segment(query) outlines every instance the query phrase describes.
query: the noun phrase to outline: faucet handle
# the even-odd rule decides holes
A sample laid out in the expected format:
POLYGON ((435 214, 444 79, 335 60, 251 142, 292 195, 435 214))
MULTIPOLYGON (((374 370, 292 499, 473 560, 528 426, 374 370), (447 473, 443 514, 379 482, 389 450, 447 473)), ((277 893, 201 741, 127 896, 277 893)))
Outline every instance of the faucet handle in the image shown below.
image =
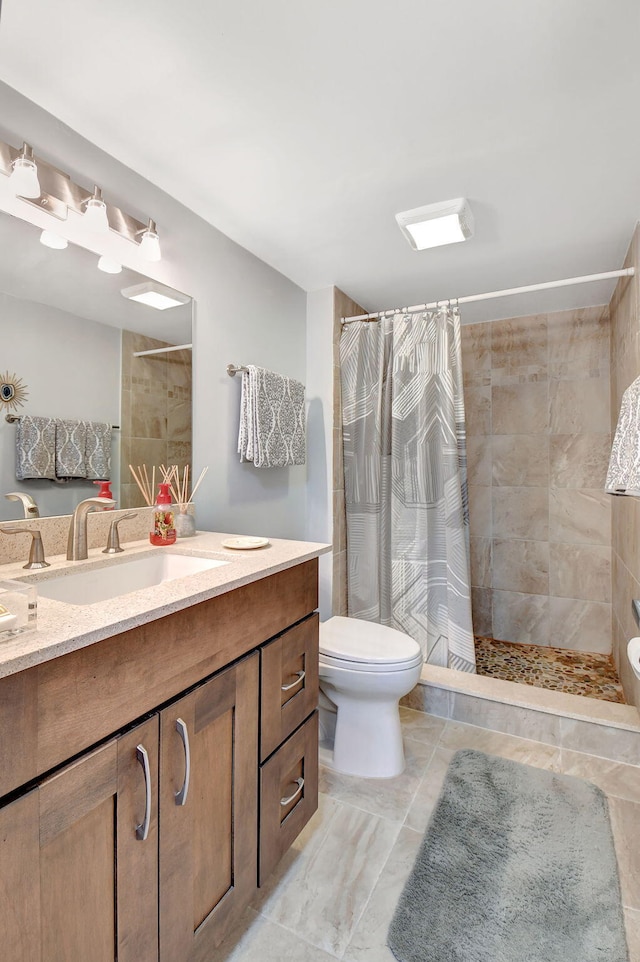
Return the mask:
POLYGON ((102 553, 106 553, 110 554, 115 553, 121 553, 125 550, 120 546, 118 526, 120 522, 137 517, 137 512, 128 513, 112 521, 108 534, 107 545, 102 553))
POLYGON ((32 535, 32 539, 28 562, 23 567, 26 569, 37 569, 50 566, 45 559, 43 544, 40 530, 37 529, 13 527, 15 528, 0 528, 0 532, 4 534, 8 534, 27 533, 32 535))

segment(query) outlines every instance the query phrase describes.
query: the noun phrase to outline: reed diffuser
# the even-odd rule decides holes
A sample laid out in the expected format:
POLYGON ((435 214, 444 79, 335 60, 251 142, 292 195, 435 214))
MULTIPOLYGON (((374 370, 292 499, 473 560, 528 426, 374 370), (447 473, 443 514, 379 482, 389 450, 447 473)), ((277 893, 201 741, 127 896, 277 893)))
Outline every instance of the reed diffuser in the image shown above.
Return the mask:
POLYGON ((194 536, 196 532, 195 515, 189 512, 189 505, 193 503, 194 496, 208 470, 208 467, 203 468, 189 495, 190 471, 189 465, 186 465, 182 473, 176 464, 167 468, 164 464, 160 466, 164 481, 169 484, 172 498, 178 509, 175 521, 175 525, 178 538, 194 536))

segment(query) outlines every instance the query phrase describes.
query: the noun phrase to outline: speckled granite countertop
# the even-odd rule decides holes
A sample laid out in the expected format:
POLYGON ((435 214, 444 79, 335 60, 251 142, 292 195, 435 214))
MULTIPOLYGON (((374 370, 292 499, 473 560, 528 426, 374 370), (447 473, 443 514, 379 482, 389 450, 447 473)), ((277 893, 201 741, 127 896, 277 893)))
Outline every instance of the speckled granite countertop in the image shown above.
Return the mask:
POLYGON ((0 580, 12 579, 33 583, 112 565, 156 552, 214 558, 229 563, 219 567, 125 594, 110 600, 88 605, 74 605, 38 596, 38 629, 10 637, 0 635, 0 677, 4 677, 84 647, 114 635, 186 608, 316 557, 331 549, 325 544, 273 539, 268 546, 252 550, 233 550, 223 547, 221 542, 234 534, 199 532, 195 537, 178 540, 174 546, 163 548, 152 547, 147 540, 127 543, 123 554, 114 557, 103 554, 100 548, 90 549, 88 561, 68 562, 64 556, 48 558, 52 566, 39 572, 26 572, 20 563, 0 565, 0 580))

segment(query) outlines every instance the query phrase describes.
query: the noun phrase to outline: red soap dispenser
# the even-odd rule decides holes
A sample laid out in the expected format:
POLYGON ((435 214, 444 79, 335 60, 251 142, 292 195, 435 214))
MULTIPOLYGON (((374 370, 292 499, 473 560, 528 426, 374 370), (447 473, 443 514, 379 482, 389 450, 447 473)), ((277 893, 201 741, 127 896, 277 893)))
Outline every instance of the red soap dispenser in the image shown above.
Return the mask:
MULTIPOLYGON (((113 499, 113 495, 110 486, 110 480, 97 480, 93 482, 96 485, 100 485, 100 489, 97 495, 99 497, 113 499)), ((115 505, 110 505, 103 510, 115 510, 115 505)))
POLYGON ((169 492, 169 483, 160 483, 156 502, 153 507, 152 524, 150 535, 151 544, 159 546, 172 545, 176 540, 176 530, 174 524, 174 513, 169 492))

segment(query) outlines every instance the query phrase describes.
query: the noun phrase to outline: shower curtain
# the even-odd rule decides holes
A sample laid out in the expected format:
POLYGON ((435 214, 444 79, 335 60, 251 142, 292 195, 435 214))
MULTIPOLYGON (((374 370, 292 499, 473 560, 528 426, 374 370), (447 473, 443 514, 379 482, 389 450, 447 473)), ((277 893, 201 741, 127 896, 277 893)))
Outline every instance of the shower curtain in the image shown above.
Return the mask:
POLYGON ((348 614, 403 630, 420 643, 426 662, 469 672, 476 672, 470 598, 468 501, 459 314, 447 308, 418 314, 398 314, 375 322, 359 321, 343 325, 340 346, 345 487, 347 526, 348 614))

